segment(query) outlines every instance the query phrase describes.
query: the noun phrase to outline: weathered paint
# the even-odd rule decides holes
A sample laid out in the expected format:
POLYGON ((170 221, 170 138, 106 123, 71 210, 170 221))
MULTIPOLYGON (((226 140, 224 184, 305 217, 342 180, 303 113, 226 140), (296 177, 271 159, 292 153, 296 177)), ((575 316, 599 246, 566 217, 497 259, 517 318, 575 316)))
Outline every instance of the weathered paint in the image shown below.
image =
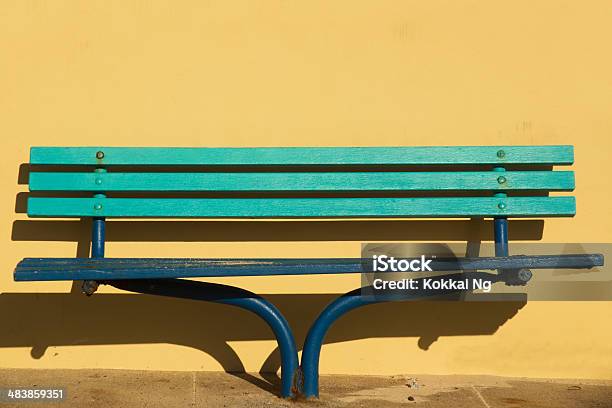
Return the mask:
POLYGON ((379 191, 398 190, 411 191, 418 190, 429 191, 454 190, 519 190, 570 191, 574 189, 574 173, 570 171, 509 171, 504 174, 504 179, 500 182, 498 175, 492 172, 449 172, 304 172, 206 173, 118 173, 52 172, 48 173, 38 172, 30 173, 29 186, 31 191, 237 191, 379 191))
POLYGON ((197 148, 135 147, 31 147, 30 164, 65 165, 229 165, 235 166, 258 165, 340 165, 431 164, 435 165, 450 164, 558 164, 563 165, 572 164, 574 159, 573 146, 567 145, 553 145, 549 146, 492 146, 372 147, 268 147, 246 148, 197 148))
MULTIPOLYGON (((207 277, 250 276, 359 273, 372 271, 372 259, 352 258, 323 258, 287 259, 279 258, 257 259, 213 259, 177 258, 26 258, 19 263, 13 275, 16 281, 61 280, 75 280, 86 279, 97 280, 207 277)), ((430 267, 436 271, 514 269, 527 268, 540 269, 569 267, 578 268, 587 268, 603 265, 603 256, 598 254, 578 254, 574 255, 551 255, 533 256, 519 255, 507 257, 441 258, 431 260, 430 267)))
POLYGON ((28 216, 35 217, 161 217, 186 218, 323 218, 346 217, 368 218, 409 217, 492 217, 497 216, 520 217, 555 216, 573 216, 575 212, 575 197, 510 197, 506 198, 484 197, 389 198, 157 198, 63 198, 29 197, 28 202, 28 216))

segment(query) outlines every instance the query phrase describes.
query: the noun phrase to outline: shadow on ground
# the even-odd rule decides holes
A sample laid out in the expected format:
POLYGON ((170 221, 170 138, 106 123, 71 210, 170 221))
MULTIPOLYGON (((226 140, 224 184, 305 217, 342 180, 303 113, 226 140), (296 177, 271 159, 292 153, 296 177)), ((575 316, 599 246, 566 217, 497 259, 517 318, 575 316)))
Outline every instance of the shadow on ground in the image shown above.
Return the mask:
MULTIPOLYGON (((116 344, 170 343, 199 349, 215 358, 227 372, 244 373, 244 365, 227 342, 254 340, 274 340, 273 334, 264 322, 244 311, 224 305, 135 294, 96 294, 90 298, 81 295, 77 281, 71 293, 0 293, 0 317, 3 323, 0 347, 31 347, 32 358, 41 358, 49 346, 116 344)), ((492 221, 470 220, 394 221, 161 221, 107 221, 107 241, 178 242, 197 241, 234 242, 261 241, 467 241, 474 243, 492 239, 492 221)), ((427 302, 389 303, 368 306, 344 316, 332 327, 325 340, 325 344, 375 337, 417 337, 419 347, 426 351, 440 336, 491 335, 525 305, 523 301, 509 302, 427 302)), ((90 221, 23 220, 14 222, 12 236, 13 241, 69 241, 78 243, 76 257, 88 257, 90 242, 90 221)), ((261 294, 280 308, 292 327, 299 347, 302 343, 311 324, 321 310, 340 294, 261 294)), ((279 352, 275 349, 260 368, 266 381, 247 374, 240 375, 262 388, 274 392, 279 381, 275 373, 280 365, 279 352)), ((510 240, 540 240, 544 223, 539 220, 518 220, 510 222, 510 240)), ((17 211, 23 210, 18 197, 17 211)))

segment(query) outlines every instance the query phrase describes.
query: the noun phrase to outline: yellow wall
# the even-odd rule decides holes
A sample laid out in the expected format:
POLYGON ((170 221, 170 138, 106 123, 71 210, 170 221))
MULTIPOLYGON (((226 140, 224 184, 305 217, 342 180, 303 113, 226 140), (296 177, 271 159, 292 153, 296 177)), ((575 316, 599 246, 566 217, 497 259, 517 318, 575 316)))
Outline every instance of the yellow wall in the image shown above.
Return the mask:
MULTIPOLYGON (((306 1, 2 1, 0 5, 0 132, 2 139, 0 225, 3 272, 0 277, 0 367, 179 369, 277 369, 275 344, 267 327, 244 312, 222 306, 136 296, 105 288, 91 299, 71 292, 71 283, 14 283, 11 275, 14 265, 24 256, 70 256, 86 253, 87 227, 77 222, 28 221, 23 212, 29 146, 38 145, 245 146, 575 144, 576 156, 578 215, 573 219, 546 220, 542 240, 549 242, 610 242, 612 223, 609 213, 612 197, 603 168, 612 160, 612 59, 610 52, 612 5, 609 1, 306 1)), ((331 332, 322 355, 323 373, 481 373, 524 376, 612 378, 612 302, 531 302, 522 307, 504 304, 393 304, 365 309, 348 316, 331 332)), ((117 222, 109 226, 108 256, 290 257, 358 256, 361 241, 398 241, 413 224, 256 222, 169 224, 157 230, 117 222), (121 231, 130 231, 140 242, 121 242, 121 231)), ((268 295, 288 316, 301 343, 308 323, 334 295, 358 286, 358 276, 226 279, 230 282, 268 295)))

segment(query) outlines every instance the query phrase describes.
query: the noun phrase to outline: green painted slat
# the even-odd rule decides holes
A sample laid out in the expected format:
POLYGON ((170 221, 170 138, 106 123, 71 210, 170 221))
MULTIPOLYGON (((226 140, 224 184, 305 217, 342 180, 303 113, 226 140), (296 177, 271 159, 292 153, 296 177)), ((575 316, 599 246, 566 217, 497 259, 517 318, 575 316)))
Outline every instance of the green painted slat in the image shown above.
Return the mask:
POLYGON ((296 173, 292 172, 284 173, 41 173, 31 173, 29 182, 31 191, 225 191, 364 191, 397 190, 531 190, 566 191, 574 189, 574 173, 567 171, 560 172, 538 171, 508 171, 501 176, 494 172, 402 172, 296 173))
POLYGON ((518 217, 551 216, 571 216, 575 214, 575 198, 564 197, 519 197, 497 198, 493 197, 379 198, 256 198, 238 199, 234 198, 202 199, 167 198, 161 199, 137 198, 50 198, 32 197, 28 199, 28 214, 33 217, 170 217, 203 218, 320 218, 347 217, 352 218, 401 217, 490 217, 495 216, 518 217))
POLYGON ((122 165, 263 165, 408 165, 429 164, 433 165, 456 164, 573 164, 573 146, 563 145, 559 146, 444 146, 422 147, 305 147, 245 148, 175 148, 153 147, 31 147, 30 164, 65 165, 99 165, 103 166, 122 165), (97 158, 98 151, 104 154, 102 159, 97 158))

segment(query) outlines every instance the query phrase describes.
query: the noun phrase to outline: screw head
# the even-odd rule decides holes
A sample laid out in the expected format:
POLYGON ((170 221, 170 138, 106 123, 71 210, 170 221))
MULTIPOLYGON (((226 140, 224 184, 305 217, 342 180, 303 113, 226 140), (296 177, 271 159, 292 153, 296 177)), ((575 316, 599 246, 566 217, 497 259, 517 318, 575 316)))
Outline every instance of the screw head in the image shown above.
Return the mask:
POLYGON ((500 158, 504 158, 506 154, 504 150, 500 150, 498 151, 497 152, 497 157, 500 158))
POLYGON ((507 179, 503 176, 499 176, 497 179, 497 180, 499 184, 503 184, 506 183, 507 179))
POLYGON ((506 208, 506 204, 504 202, 500 202, 498 205, 498 207, 500 210, 504 210, 506 208))
POLYGON ((98 203, 99 204, 95 204, 94 207, 95 210, 100 210, 102 209, 102 205, 98 203))
POLYGON ((96 178, 95 180, 95 184, 99 185, 102 184, 102 179, 100 178, 96 178))
POLYGON ((104 152, 102 151, 98 151, 96 154, 96 158, 99 159, 103 159, 104 157, 104 152))

